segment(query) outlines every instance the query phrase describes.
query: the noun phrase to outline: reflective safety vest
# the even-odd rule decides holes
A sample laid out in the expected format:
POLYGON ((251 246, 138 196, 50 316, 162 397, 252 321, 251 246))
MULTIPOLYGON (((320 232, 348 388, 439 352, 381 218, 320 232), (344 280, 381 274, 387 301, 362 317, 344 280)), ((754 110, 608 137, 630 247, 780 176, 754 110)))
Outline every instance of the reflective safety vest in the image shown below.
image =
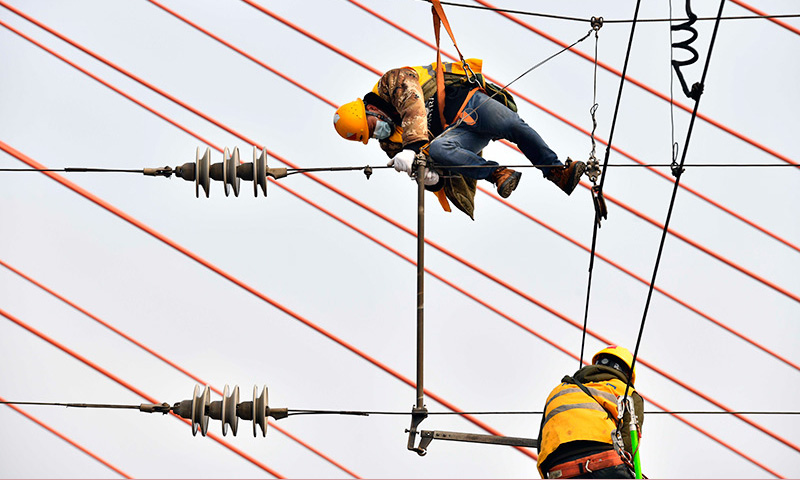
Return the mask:
MULTIPOLYGON (((496 100, 502 103, 513 111, 517 112, 517 107, 511 94, 492 83, 486 81, 482 73, 482 59, 469 58, 464 60, 471 70, 472 75, 465 69, 462 63, 456 62, 443 62, 442 66, 445 78, 445 87, 457 84, 463 84, 470 81, 470 77, 476 82, 474 86, 479 87, 496 100)), ((435 75, 437 63, 422 66, 406 67, 412 69, 417 73, 424 97, 426 101, 435 95, 437 88, 435 75)), ((372 89, 373 93, 378 94, 379 81, 372 89)))
MULTIPOLYGON (((436 82, 435 78, 436 70, 436 63, 424 66, 406 67, 414 70, 417 74, 419 78, 419 82, 422 88, 425 100, 429 99, 436 91, 436 82)), ((449 62, 443 62, 442 65, 445 76, 445 85, 447 86, 454 83, 467 81, 468 72, 466 71, 461 63, 449 62)), ((465 60, 475 75, 482 79, 481 71, 482 65, 482 60, 470 58, 465 60)), ((379 81, 373 88, 372 92, 378 94, 379 81)))
MULTIPOLYGON (((618 411, 617 398, 624 395, 626 384, 618 379, 611 379, 607 381, 584 383, 594 398, 590 398, 576 385, 569 383, 562 383, 551 392, 545 406, 537 466, 541 465, 551 453, 564 443, 575 441, 595 441, 613 445, 612 435, 615 429, 618 411)), ((631 386, 628 395, 632 395, 635 390, 631 386)), ((543 476, 547 473, 539 471, 543 476)))

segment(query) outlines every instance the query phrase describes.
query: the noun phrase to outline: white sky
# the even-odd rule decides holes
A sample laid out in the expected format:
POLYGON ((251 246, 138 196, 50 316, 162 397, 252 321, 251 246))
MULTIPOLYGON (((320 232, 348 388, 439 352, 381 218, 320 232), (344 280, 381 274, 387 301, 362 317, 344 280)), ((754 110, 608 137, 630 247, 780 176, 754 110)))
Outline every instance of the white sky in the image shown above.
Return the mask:
MULTIPOLYGON (((411 412, 415 390, 262 300, 40 173, 2 173, 0 177, 0 260, 49 287, 215 387, 239 385, 245 401, 255 385, 268 385, 271 407, 411 412)), ((269 185, 269 198, 252 198, 252 184, 243 182, 240 197, 225 197, 220 183, 211 183, 211 198, 196 199, 190 182, 129 174, 63 174, 65 178, 137 219, 220 269, 407 378, 415 376, 415 268, 405 260, 292 194, 296 192, 412 259, 416 239, 309 178, 296 174, 269 185)), ((387 160, 377 146, 342 141, 330 126, 334 108, 145 1, 13 1, 8 3, 237 132, 243 140, 184 109, 2 8, 0 19, 220 147, 237 147, 248 161, 253 140, 296 165, 307 167, 383 165, 387 160)), ((508 205, 479 192, 474 223, 460 213, 445 214, 427 195, 426 238, 522 292, 526 299, 429 246, 425 266, 487 304, 578 356, 581 332, 529 300, 533 299, 577 322, 583 322, 589 253, 519 213, 524 212, 588 247, 591 242, 593 210, 586 188, 568 197, 527 168, 508 205)), ((0 30, 0 141, 47 167, 143 168, 190 163, 205 144, 4 28, 0 30)), ((428 274, 425 295, 425 387, 465 411, 538 411, 561 376, 575 372, 579 362, 428 274)), ((661 294, 653 294, 639 358, 730 409, 740 411, 798 411, 799 372, 661 294)), ((721 24, 700 108, 702 113, 797 163, 800 36, 767 20, 745 20, 721 24)), ((434 441, 424 459, 406 450, 408 416, 293 416, 276 424, 364 478, 518 478, 538 476, 533 459, 511 448, 434 441)), ((269 477, 262 469, 173 419, 131 411, 22 407, 133 477, 269 477)), ((800 309, 798 302, 670 235, 666 243, 656 285, 686 303, 794 363, 799 363, 800 309)), ((240 1, 174 1, 168 6, 338 105, 364 95, 378 76, 240 1)), ((796 246, 800 243, 800 172, 791 168, 690 168, 695 163, 783 163, 775 157, 698 119, 689 147, 683 183, 796 246)), ((196 382, 14 274, 0 267, 0 308, 158 400, 171 403, 190 398, 196 382)), ((8 400, 132 404, 148 401, 0 316, 0 396, 8 400)), ((378 70, 433 62, 434 52, 346 0, 262 2, 263 6, 378 70)), ((799 253, 681 189, 672 218, 671 229, 797 297, 800 293, 799 253)), ((640 454, 645 475, 657 477, 770 478, 770 473, 669 415, 647 415, 640 454)), ((484 59, 484 72, 503 84, 561 48, 496 13, 445 6, 463 54, 484 59)), ((116 477, 116 473, 8 407, 0 408, 0 477, 116 477)), ((800 477, 800 419, 796 416, 747 416, 784 443, 730 415, 691 415, 684 418, 784 477, 800 477)), ((585 129, 591 129, 592 63, 566 52, 517 82, 512 88, 585 129)), ((633 350, 648 290, 644 284, 598 258, 594 273, 588 328, 633 350)), ((625 85, 613 145, 645 163, 670 162, 670 112, 668 103, 629 83, 625 85)), ((611 202, 596 251, 642 278, 651 278, 661 230, 611 202)), ((413 230, 416 224, 416 185, 392 170, 377 170, 368 182, 360 172, 322 173, 316 177, 413 230)), ((344 477, 345 473, 272 427, 266 438, 250 436, 251 424, 243 421, 229 443, 286 477, 344 477)), ((642 168, 609 168, 605 194, 659 222, 664 222, 673 184, 642 168)), ((628 74, 666 94, 670 85, 668 25, 662 22, 637 25, 628 74)), ((589 137, 518 97, 521 114, 560 156, 586 160, 591 148, 589 137)), ((717 407, 639 363, 637 389, 670 410, 720 411, 717 407)), ((503 0, 497 6, 582 17, 631 18, 634 1, 534 2, 503 0)), ((433 39, 429 5, 418 0, 364 0, 364 4, 429 41, 433 39)), ((600 61, 621 70, 631 26, 607 24, 600 30, 600 61)), ((598 73, 598 137, 608 138, 619 79, 602 68, 598 73)), ((506 436, 536 437, 539 415, 479 416, 506 436)), ((520 16, 522 20, 570 44, 587 33, 587 24, 520 16)), ((430 416, 421 429, 486 433, 469 421, 450 416, 430 416)), ((486 148, 485 156, 511 166, 526 163, 524 156, 498 143, 486 148)), ((797 13, 795 1, 751 0, 751 5, 770 13, 797 13)), ((668 2, 642 2, 641 19, 668 16, 668 2)), ((705 61, 713 22, 700 22, 696 47, 705 61)), ((683 147, 690 114, 675 109, 675 138, 683 147)), ((715 16, 718 2, 694 2, 698 16, 715 16)), ((0 169, 25 167, 16 157, 0 152, 0 169)), ((702 62, 684 70, 690 83, 700 78, 702 62)), ((605 345, 589 335, 586 357, 605 345)), ((750 14, 729 1, 725 15, 750 14)), ((611 163, 631 164, 625 156, 612 151, 611 163)), ((576 48, 593 54, 592 37, 576 48)), ((428 397, 430 412, 448 411, 428 397)), ((220 423, 212 420, 209 431, 219 436, 220 423)), ((676 98, 690 106, 675 81, 676 98)))

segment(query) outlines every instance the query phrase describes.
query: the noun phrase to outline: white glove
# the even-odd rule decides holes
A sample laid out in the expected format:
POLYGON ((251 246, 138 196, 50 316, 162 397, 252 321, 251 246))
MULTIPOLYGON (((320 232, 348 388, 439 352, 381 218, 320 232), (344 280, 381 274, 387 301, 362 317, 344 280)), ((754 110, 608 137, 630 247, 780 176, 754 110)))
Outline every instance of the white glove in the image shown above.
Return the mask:
POLYGON ((403 150, 394 156, 386 165, 392 167, 399 172, 404 172, 411 176, 413 175, 413 168, 415 154, 413 150, 403 150))
POLYGON ((424 185, 428 186, 437 184, 439 181, 439 176, 436 171, 435 171, 431 169, 426 169, 424 180, 424 185))

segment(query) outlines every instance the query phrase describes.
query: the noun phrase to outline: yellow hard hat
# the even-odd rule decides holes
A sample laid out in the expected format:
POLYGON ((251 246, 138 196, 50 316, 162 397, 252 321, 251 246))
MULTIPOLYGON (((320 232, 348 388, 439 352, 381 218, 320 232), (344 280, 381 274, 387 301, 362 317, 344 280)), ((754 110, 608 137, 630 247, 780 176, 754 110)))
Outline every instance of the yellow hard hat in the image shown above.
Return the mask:
POLYGON ((370 135, 365 106, 361 98, 345 104, 344 104, 337 109, 334 115, 334 126, 338 134, 344 139, 356 141, 360 141, 367 145, 370 135))
MULTIPOLYGON (((592 359, 592 364, 597 364, 598 359, 603 355, 608 355, 616 358, 623 362, 627 367, 630 372, 633 362, 633 354, 626 348, 614 345, 611 345, 597 352, 592 359)), ((634 367, 631 374, 631 383, 635 383, 636 372, 634 367)))

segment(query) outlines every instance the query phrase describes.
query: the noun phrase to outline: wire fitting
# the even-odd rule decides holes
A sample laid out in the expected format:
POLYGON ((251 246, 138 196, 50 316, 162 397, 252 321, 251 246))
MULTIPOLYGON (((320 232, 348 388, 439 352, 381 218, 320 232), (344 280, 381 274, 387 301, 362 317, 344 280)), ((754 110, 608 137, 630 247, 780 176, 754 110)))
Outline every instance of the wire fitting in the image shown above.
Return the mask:
POLYGON ((591 27, 596 33, 600 28, 602 28, 604 21, 602 16, 598 17, 597 17, 592 16, 590 21, 591 27))

